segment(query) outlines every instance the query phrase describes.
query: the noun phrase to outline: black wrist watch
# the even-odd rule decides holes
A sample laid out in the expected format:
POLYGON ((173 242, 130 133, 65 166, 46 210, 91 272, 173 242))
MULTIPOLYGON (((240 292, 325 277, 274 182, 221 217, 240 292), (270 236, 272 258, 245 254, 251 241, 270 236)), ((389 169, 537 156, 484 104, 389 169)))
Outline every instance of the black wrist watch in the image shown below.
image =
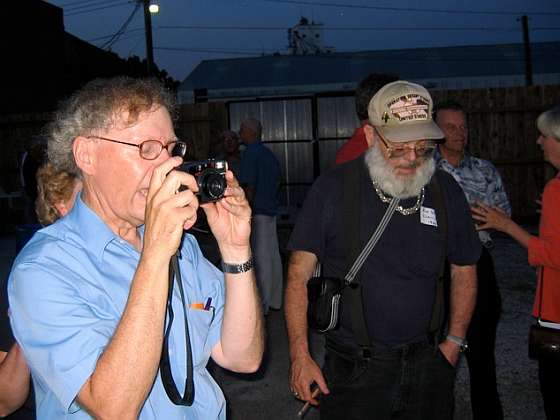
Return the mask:
POLYGON ((236 274, 243 273, 249 271, 253 268, 254 264, 254 261, 252 256, 251 256, 248 261, 244 262, 245 263, 236 264, 226 263, 222 261, 221 264, 222 271, 225 273, 229 273, 236 274))
POLYGON ((468 344, 466 339, 453 335, 450 334, 446 336, 447 340, 452 342, 458 345, 460 349, 460 352, 465 352, 468 348, 468 344))

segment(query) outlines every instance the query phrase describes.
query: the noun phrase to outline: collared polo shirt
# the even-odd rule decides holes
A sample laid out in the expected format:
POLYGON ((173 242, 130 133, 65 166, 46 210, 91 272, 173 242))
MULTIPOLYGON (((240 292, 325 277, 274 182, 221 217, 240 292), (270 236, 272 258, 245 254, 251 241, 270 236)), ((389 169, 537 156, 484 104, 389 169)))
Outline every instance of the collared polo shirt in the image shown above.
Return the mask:
MULTIPOLYGON (((487 205, 500 208, 511 216, 511 206, 500 175, 494 165, 489 161, 475 157, 466 152, 464 156, 457 167, 450 164, 441 154, 438 149, 435 154, 436 163, 438 168, 448 172, 457 182, 462 188, 469 204, 472 205, 476 202, 481 202, 487 205)), ((482 243, 488 246, 492 243, 490 235, 487 230, 478 231, 479 237, 482 243)))
MULTIPOLYGON (((126 304, 130 288, 141 254, 130 244, 113 233, 108 227, 79 197, 71 213, 54 224, 37 232, 16 259, 10 275, 8 289, 14 335, 22 347, 31 370, 35 387, 38 419, 54 419, 61 418, 82 419, 91 417, 75 401, 79 391, 93 372, 99 358, 115 332, 126 304)), ((212 348, 219 341, 223 314, 224 296, 223 274, 204 258, 196 241, 191 235, 185 234, 181 247, 180 270, 188 306, 187 314, 193 353, 195 393, 195 401, 191 407, 176 406, 168 399, 158 372, 151 391, 139 415, 139 419, 225 419, 225 400, 222 392, 206 369, 212 348), (210 310, 194 309, 201 306, 192 303, 206 303, 211 298, 210 310)), ((171 367, 177 388, 182 392, 185 382, 186 366, 183 307, 176 282, 172 302, 175 315, 169 341, 171 367)), ((143 238, 143 226, 139 231, 143 238)))

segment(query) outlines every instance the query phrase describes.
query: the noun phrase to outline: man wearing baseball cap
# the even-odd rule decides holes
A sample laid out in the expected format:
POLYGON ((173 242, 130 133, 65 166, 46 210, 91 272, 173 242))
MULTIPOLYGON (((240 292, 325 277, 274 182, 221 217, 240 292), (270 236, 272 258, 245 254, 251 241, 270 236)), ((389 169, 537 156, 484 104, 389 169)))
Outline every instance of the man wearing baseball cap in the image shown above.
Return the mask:
POLYGON ((437 143, 442 141, 443 133, 432 120, 432 99, 425 87, 405 81, 397 81, 381 87, 368 106, 369 122, 364 128, 369 148, 362 158, 337 166, 320 177, 313 185, 300 212, 288 246, 292 251, 289 267, 285 306, 291 358, 290 387, 296 398, 320 405, 321 420, 338 419, 452 419, 453 413, 455 368, 460 352, 466 348, 465 336, 476 298, 476 264, 481 251, 466 199, 459 185, 446 173, 435 169, 433 154, 437 143), (326 363, 321 370, 310 354, 307 338, 307 283, 317 263, 321 263, 323 276, 344 278, 358 253, 363 249, 384 216, 390 218, 384 230, 356 276, 357 288, 346 287, 342 294, 341 318, 337 328, 326 333, 326 363), (444 320, 442 275, 445 258, 450 262, 452 274, 449 318, 444 320), (350 300, 351 290, 359 290, 358 300, 350 300), (312 393, 315 383, 320 391, 312 393), (395 210, 387 213, 389 206, 395 210))

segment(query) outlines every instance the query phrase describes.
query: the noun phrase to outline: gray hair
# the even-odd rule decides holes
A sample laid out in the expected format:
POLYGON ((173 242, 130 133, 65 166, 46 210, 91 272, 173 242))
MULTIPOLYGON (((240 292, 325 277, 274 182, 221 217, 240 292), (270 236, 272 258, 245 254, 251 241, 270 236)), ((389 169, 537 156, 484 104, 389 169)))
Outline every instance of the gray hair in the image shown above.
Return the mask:
POLYGON ((560 105, 558 105, 540 114, 537 119, 537 127, 541 134, 551 137, 560 142, 560 105))
POLYGON ((255 133, 257 138, 260 138, 262 134, 262 125, 260 121, 254 118, 249 118, 242 121, 241 126, 251 130, 251 131, 255 133))
POLYGON ((136 124, 141 113, 149 111, 155 106, 164 106, 174 118, 176 110, 175 97, 157 79, 137 79, 124 76, 106 79, 96 79, 89 82, 83 87, 62 103, 55 115, 54 121, 47 127, 48 138, 48 158, 57 169, 76 175, 80 174, 73 155, 72 146, 75 139, 80 136, 88 136, 114 127, 118 125, 131 126, 136 124))

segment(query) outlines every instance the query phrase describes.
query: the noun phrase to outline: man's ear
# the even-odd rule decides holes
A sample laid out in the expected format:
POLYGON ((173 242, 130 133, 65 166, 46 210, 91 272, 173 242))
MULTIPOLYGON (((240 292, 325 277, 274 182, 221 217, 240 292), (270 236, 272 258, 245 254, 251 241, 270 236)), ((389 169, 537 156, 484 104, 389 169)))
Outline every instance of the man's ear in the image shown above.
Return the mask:
POLYGON ((374 129, 371 125, 367 124, 365 125, 364 126, 364 131, 367 143, 369 148, 370 148, 375 144, 376 138, 376 134, 374 129))
POLYGON ((73 143, 73 153, 76 164, 81 171, 85 174, 91 175, 95 169, 95 150, 93 140, 87 138, 83 136, 78 136, 73 143))

